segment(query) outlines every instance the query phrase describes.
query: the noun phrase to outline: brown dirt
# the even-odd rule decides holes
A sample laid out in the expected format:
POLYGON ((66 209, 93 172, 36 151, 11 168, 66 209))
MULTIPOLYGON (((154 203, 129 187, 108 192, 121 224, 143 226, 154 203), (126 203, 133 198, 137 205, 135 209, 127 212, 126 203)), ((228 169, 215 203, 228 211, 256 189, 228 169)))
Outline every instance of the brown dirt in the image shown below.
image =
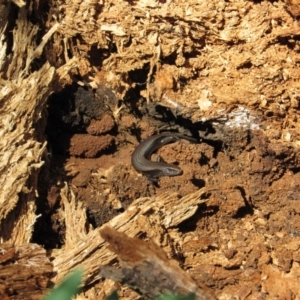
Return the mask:
MULTIPOLYGON (((77 127, 69 123, 63 123, 69 132, 74 132, 69 149, 55 147, 55 132, 60 128, 60 135, 64 135, 60 122, 48 123, 50 142, 54 150, 50 163, 52 172, 47 175, 48 180, 42 184, 41 194, 47 193, 48 204, 52 222, 53 240, 47 237, 49 247, 60 244, 64 236, 63 223, 56 227, 54 206, 59 202, 58 195, 57 170, 59 170, 61 180, 67 180, 75 187, 77 200, 83 203, 86 208, 90 223, 97 227, 105 223, 122 211, 135 199, 175 191, 183 196, 205 186, 209 201, 191 218, 179 226, 181 241, 177 241, 182 256, 180 260, 183 268, 188 270, 196 282, 210 287, 220 299, 225 295, 236 295, 242 299, 269 299, 293 299, 298 292, 297 276, 300 260, 299 252, 300 244, 299 229, 300 219, 299 202, 300 178, 298 171, 300 167, 300 152, 272 136, 272 140, 266 136, 263 130, 229 126, 221 123, 215 125, 210 121, 191 124, 184 129, 175 125, 176 117, 170 115, 169 130, 190 131, 200 142, 194 144, 183 140, 163 147, 157 151, 153 158, 158 154, 168 162, 177 164, 184 171, 180 177, 162 177, 157 186, 135 171, 130 164, 131 153, 138 144, 138 140, 154 133, 153 127, 162 128, 157 125, 166 112, 162 110, 154 116, 148 115, 139 120, 130 110, 124 110, 118 118, 114 118, 112 114, 102 114, 100 109, 92 114, 97 117, 87 124, 85 134, 83 120, 77 120, 77 127), (108 120, 111 128, 109 133, 106 126, 97 126, 97 136, 90 135, 91 127, 102 123, 103 119, 108 120), (82 149, 95 149, 87 156, 82 149), (106 144, 98 141, 102 139, 111 141, 106 144), (280 283, 280 291, 273 287, 280 283)), ((258 127, 262 128, 267 120, 262 118, 258 127)), ((51 103, 55 105, 55 95, 51 103)), ((181 119, 182 124, 188 121, 181 119)), ((58 108, 50 107, 54 111, 58 108)), ((156 111, 162 108, 156 107, 156 111)))

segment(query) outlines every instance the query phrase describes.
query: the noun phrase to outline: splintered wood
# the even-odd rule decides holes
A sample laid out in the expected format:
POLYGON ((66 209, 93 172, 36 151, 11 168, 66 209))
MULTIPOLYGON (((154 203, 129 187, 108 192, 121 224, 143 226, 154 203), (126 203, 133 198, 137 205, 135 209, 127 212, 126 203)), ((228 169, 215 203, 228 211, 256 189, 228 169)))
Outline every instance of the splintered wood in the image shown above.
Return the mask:
MULTIPOLYGON (((39 170, 43 164, 42 158, 46 145, 42 132, 38 133, 33 128, 38 124, 46 123, 42 118, 42 112, 45 107, 48 96, 52 91, 51 84, 56 70, 47 63, 40 67, 36 72, 30 73, 29 69, 33 60, 39 56, 34 53, 36 46, 35 40, 39 27, 32 24, 27 20, 27 11, 21 8, 16 22, 17 26, 13 31, 14 50, 8 57, 0 55, 0 64, 5 72, 6 80, 0 79, 0 101, 1 105, 0 112, 1 118, 0 139, 0 184, 2 188, 0 196, 0 240, 18 244, 22 244, 30 241, 34 224, 37 217, 35 213, 35 205, 38 174, 39 170), (6 59, 10 59, 10 64, 5 63, 6 59), (39 134, 41 139, 36 139, 39 134), (10 214, 14 208, 15 212, 10 214)), ((2 35, 0 39, 5 50, 6 45, 2 35)))
MULTIPOLYGON (((30 71, 33 60, 40 57, 46 44, 57 29, 59 24, 54 25, 45 35, 39 45, 36 44, 36 37, 39 27, 28 21, 27 16, 28 10, 21 8, 16 22, 17 26, 13 30, 14 51, 8 56, 0 51, 0 65, 5 76, 0 81, 0 101, 1 105, 0 112, 1 117, 0 136, 0 184, 2 188, 0 196, 0 240, 20 245, 29 242, 32 236, 33 227, 38 216, 35 214, 36 205, 38 173, 45 160, 46 144, 44 133, 46 122, 45 108, 48 97, 54 90, 62 87, 67 78, 66 74, 76 66, 76 58, 70 60, 63 66, 57 69, 57 75, 55 79, 55 69, 47 62, 34 72, 30 71), (10 63, 6 64, 8 59, 10 63)), ((6 42, 4 33, 0 27, 0 49, 6 49, 6 42)), ((8 6, 0 14, 8 14, 8 6)))
POLYGON ((0 272, 1 276, 0 283, 0 293, 1 299, 41 299, 46 289, 50 283, 50 278, 52 274, 53 268, 52 264, 47 257, 45 249, 35 244, 28 243, 20 246, 14 246, 10 244, 0 244, 0 272))
MULTIPOLYGON (((191 216, 199 204, 208 201, 200 198, 205 194, 205 190, 203 189, 179 199, 177 193, 169 194, 165 194, 158 197, 151 197, 136 199, 125 212, 119 215, 101 227, 86 233, 85 225, 86 223, 85 216, 82 212, 81 207, 76 207, 74 194, 66 186, 61 193, 64 209, 61 213, 66 219, 66 227, 69 229, 66 234, 66 244, 64 249, 55 258, 53 262, 54 268, 57 274, 53 281, 58 283, 73 269, 79 267, 83 269, 85 273, 83 280, 83 285, 93 282, 101 278, 99 271, 100 265, 106 265, 115 261, 116 255, 109 250, 106 242, 100 235, 101 230, 107 226, 111 227, 131 237, 137 237, 141 235, 146 235, 148 239, 155 241, 159 244, 163 237, 168 235, 168 230, 182 222, 191 216)), ((171 252, 171 245, 165 245, 164 249, 169 249, 169 255, 171 252)))
POLYGON ((12 81, 0 81, 0 98, 2 99, 0 113, 1 117, 0 142, 0 152, 2 158, 0 162, 0 183, 2 190, 0 197, 0 208, 1 224, 0 237, 5 241, 21 244, 29 241, 31 237, 32 227, 35 222, 35 205, 37 181, 38 170, 43 164, 42 158, 46 145, 44 141, 37 141, 34 137, 36 134, 32 127, 41 120, 41 109, 44 106, 50 91, 49 86, 54 74, 54 69, 49 64, 45 64, 40 70, 23 79, 22 78, 12 81), (18 202, 21 214, 19 219, 14 215, 8 215, 16 206, 18 202))
POLYGON ((136 238, 132 238, 109 227, 105 227, 99 231, 101 235, 109 244, 109 249, 118 255, 118 259, 121 265, 121 269, 109 266, 102 266, 100 269, 100 275, 104 277, 113 279, 140 291, 144 297, 152 299, 160 296, 165 293, 169 293, 186 296, 194 292, 198 300, 211 300, 215 299, 211 294, 199 288, 189 275, 180 268, 177 262, 170 260, 162 249, 153 242, 146 242, 136 238))

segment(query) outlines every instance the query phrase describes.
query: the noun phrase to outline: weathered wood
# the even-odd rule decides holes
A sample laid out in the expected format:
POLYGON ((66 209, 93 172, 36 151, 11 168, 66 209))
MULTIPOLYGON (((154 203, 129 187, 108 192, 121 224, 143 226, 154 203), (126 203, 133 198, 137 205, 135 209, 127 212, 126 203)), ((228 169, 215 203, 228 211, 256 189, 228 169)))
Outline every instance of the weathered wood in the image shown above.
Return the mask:
MULTIPOLYGON (((0 183, 1 187, 0 200, 0 236, 2 240, 16 244, 22 244, 31 240, 33 227, 37 216, 35 212, 35 202, 37 194, 37 185, 39 170, 43 164, 43 156, 46 146, 44 131, 46 123, 46 116, 44 112, 48 96, 53 92, 54 80, 61 81, 61 74, 72 68, 71 62, 63 67, 55 78, 55 68, 46 62, 36 72, 31 72, 32 62, 41 55, 44 47, 59 26, 55 24, 45 35, 40 44, 36 45, 36 36, 40 27, 28 21, 28 11, 24 8, 20 8, 16 22, 17 26, 13 30, 14 51, 7 56, 1 50, 7 48, 7 41, 4 36, 6 23, 0 22, 5 27, 0 29, 0 66, 5 78, 0 80, 0 114, 1 118, 0 133, 0 183)), ((0 12, 7 16, 10 12, 9 7, 0 12)))
POLYGON ((0 244, 0 298, 3 299, 41 299, 50 282, 50 278, 53 271, 53 266, 49 259, 47 258, 45 249, 38 245, 34 244, 25 244, 18 246, 14 246, 10 244, 0 244))
POLYGON ((212 300, 216 298, 206 290, 201 289, 192 279, 189 275, 181 269, 176 261, 168 259, 166 253, 152 241, 146 242, 136 238, 132 238, 109 227, 104 227, 100 232, 101 236, 110 244, 109 249, 118 255, 118 259, 121 265, 118 269, 108 266, 101 266, 100 271, 100 275, 106 278, 110 278, 120 282, 138 291, 146 298, 152 299, 168 293, 184 296, 194 293, 199 300, 212 300))
MULTIPOLYGON (((204 188, 179 199, 178 193, 168 193, 155 197, 150 197, 137 199, 129 206, 125 212, 119 215, 101 227, 86 233, 86 217, 80 205, 76 206, 74 193, 66 186, 61 193, 64 210, 60 214, 66 221, 66 244, 63 250, 58 253, 53 262, 54 266, 54 271, 58 273, 53 280, 57 284, 72 270, 79 267, 84 270, 83 284, 91 283, 100 279, 99 270, 100 265, 108 264, 112 262, 116 259, 116 255, 109 250, 105 241, 100 235, 101 229, 108 225, 131 237, 136 237, 143 234, 155 241, 159 244, 162 236, 168 235, 167 230, 173 226, 182 222, 191 216, 191 212, 195 210, 198 205, 207 201, 200 198, 205 192, 204 188)), ((165 248, 171 255, 173 246, 168 243, 165 248)))

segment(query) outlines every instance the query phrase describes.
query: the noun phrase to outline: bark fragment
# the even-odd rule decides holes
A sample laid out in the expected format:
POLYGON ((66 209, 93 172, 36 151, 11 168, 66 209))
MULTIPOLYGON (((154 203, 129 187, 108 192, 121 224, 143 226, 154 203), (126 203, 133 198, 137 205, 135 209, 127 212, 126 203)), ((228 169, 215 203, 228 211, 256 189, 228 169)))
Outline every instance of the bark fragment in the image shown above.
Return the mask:
POLYGON ((197 299, 202 300, 212 300, 216 298, 206 290, 200 288, 187 273, 182 270, 175 261, 169 260, 161 248, 152 242, 146 242, 136 238, 132 238, 109 227, 104 227, 100 232, 101 236, 110 244, 109 249, 117 254, 121 265, 120 269, 108 266, 104 266, 100 267, 100 275, 106 278, 110 278, 114 280, 119 281, 128 286, 139 291, 145 298, 153 299, 162 295, 170 293, 177 295, 186 296, 192 293, 196 294, 197 299))

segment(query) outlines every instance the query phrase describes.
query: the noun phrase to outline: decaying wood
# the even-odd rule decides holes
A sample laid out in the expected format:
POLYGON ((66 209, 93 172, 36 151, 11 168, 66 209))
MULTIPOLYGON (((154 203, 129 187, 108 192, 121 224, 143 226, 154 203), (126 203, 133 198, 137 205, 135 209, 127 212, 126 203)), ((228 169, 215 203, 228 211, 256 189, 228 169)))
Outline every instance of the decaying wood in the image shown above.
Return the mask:
MULTIPOLYGON (((259 111, 263 116, 274 115, 265 128, 271 128, 273 123, 278 122, 278 134, 270 133, 270 138, 300 147, 300 124, 298 118, 300 86, 299 82, 298 45, 292 38, 300 32, 298 23, 292 16, 299 16, 299 1, 246 1, 242 0, 184 1, 125 1, 121 0, 69 2, 62 0, 49 2, 49 19, 42 24, 29 23, 30 13, 25 9, 23 0, 16 0, 0 5, 0 187, 0 239, 20 246, 30 241, 37 216, 35 212, 38 173, 42 165, 46 144, 43 134, 46 118, 43 113, 48 96, 72 81, 69 71, 95 82, 100 78, 113 88, 120 99, 136 84, 142 85, 141 95, 164 106, 171 108, 197 122, 210 118, 224 116, 224 124, 229 127, 239 126, 258 130, 259 111), (133 82, 128 77, 129 71, 146 71, 146 82, 133 82), (89 55, 92 49, 106 54, 95 67, 89 55), (8 25, 13 3, 20 7, 17 19, 12 21, 13 29, 8 25), (44 53, 44 59, 40 65, 32 63, 44 53), (44 36, 40 43, 36 42, 38 32, 44 36), (291 40, 282 43, 280 39, 291 40)), ((100 264, 109 264, 117 257, 109 251, 100 235, 100 229, 87 230, 85 212, 79 204, 76 208, 74 195, 65 189, 61 192, 65 210, 59 211, 66 222, 66 243, 61 251, 53 252, 54 264, 57 275, 54 279, 58 283, 69 271, 78 266, 85 268, 84 284, 93 282, 99 278, 98 270, 100 264)), ((158 243, 168 235, 168 229, 178 224, 192 215, 196 209, 203 191, 178 199, 176 194, 160 196, 156 199, 149 198, 137 199, 124 213, 110 221, 108 225, 131 237, 136 237, 142 233, 158 243)), ((26 1, 30 10, 38 9, 38 1, 26 1)), ((172 247, 165 241, 164 247, 170 255, 172 247)))
MULTIPOLYGON (((102 277, 98 274, 100 265, 107 265, 115 260, 116 255, 109 250, 105 241, 100 235, 100 230, 106 226, 111 227, 131 237, 135 237, 146 234, 146 237, 160 244, 161 238, 167 234, 167 230, 189 218, 200 204, 207 201, 200 197, 205 194, 204 188, 185 197, 179 198, 177 193, 170 194, 170 193, 156 197, 136 199, 128 208, 125 212, 119 215, 101 227, 86 233, 86 219, 81 207, 76 207, 74 194, 66 187, 60 192, 65 209, 61 212, 61 216, 65 218, 67 231, 65 248, 56 256, 53 262, 54 266, 54 270, 57 274, 53 281, 58 284, 72 269, 80 267, 84 270, 83 284, 91 283, 102 277)), ((171 254, 171 248, 169 244, 166 248, 171 254)))
POLYGON ((139 291, 144 297, 152 299, 168 293, 185 296, 194 292, 198 300, 211 300, 216 299, 211 294, 200 288, 197 285, 188 274, 181 269, 175 261, 169 260, 163 250, 154 243, 150 241, 146 242, 136 238, 130 238, 126 235, 115 230, 109 227, 104 227, 100 232, 101 236, 110 244, 109 249, 118 255, 118 259, 121 265, 118 269, 108 266, 101 266, 100 271, 100 275, 106 278, 110 278, 116 281, 119 281, 128 286, 139 291))
MULTIPOLYGON (((0 196, 0 239, 16 244, 22 244, 30 241, 34 224, 37 217, 35 213, 35 201, 37 194, 37 183, 39 170, 43 163, 43 155, 45 151, 46 144, 43 132, 46 122, 44 111, 48 96, 53 92, 52 84, 54 80, 55 70, 49 63, 45 63, 35 72, 30 72, 32 61, 41 55, 43 47, 57 29, 56 25, 46 34, 40 45, 36 45, 36 37, 39 27, 30 23, 27 19, 27 9, 21 8, 16 22, 18 26, 13 30, 14 52, 8 56, 1 52, 0 57, 0 65, 7 80, 0 79, 0 101, 1 105, 0 112, 1 118, 0 139, 0 184, 2 188, 0 196)), ((0 38, 2 42, 1 49, 6 50, 6 45, 3 31, 0 38)), ((72 66, 69 64, 68 71, 72 66)))
POLYGON ((12 81, 0 81, 1 89, 0 96, 2 105, 0 111, 2 124, 0 133, 1 137, 0 144, 1 157, 0 166, 0 182, 2 189, 0 200, 0 204, 1 228, 0 235, 2 239, 16 243, 28 242, 31 237, 32 227, 35 222, 35 202, 38 170, 43 163, 41 159, 43 153, 46 145, 43 141, 38 141, 33 137, 37 134, 32 127, 38 122, 41 117, 41 111, 46 102, 47 96, 50 92, 49 85, 53 77, 54 70, 49 64, 45 64, 43 68, 26 78, 22 78, 12 81), (17 201, 20 201, 18 205, 19 209, 13 214, 8 214, 16 207, 17 201), (18 224, 14 224, 17 220, 18 224))
POLYGON ((45 290, 50 282, 50 278, 53 268, 52 264, 47 257, 45 249, 38 245, 29 243, 18 246, 14 246, 10 244, 0 244, 0 295, 1 299, 41 299, 45 290))
MULTIPOLYGON (((100 81, 113 88, 119 99, 123 99, 129 89, 134 88, 127 76, 130 71, 147 69, 146 81, 140 93, 150 101, 154 101, 190 118, 196 122, 222 116, 227 109, 244 110, 241 116, 250 115, 249 125, 252 118, 259 118, 258 110, 266 114, 270 111, 278 116, 290 115, 290 111, 298 107, 299 103, 298 96, 299 92, 298 69, 295 64, 299 54, 277 41, 282 38, 288 38, 299 34, 299 25, 288 12, 289 9, 295 17, 299 8, 299 1, 261 1, 261 2, 237 0, 233 1, 185 1, 179 0, 167 2, 154 1, 133 1, 112 0, 103 2, 92 1, 66 3, 62 0, 54 3, 49 15, 51 27, 59 22, 58 34, 49 48, 49 59, 55 65, 57 61, 52 52, 68 60, 67 50, 78 59, 78 73, 85 78, 96 70, 96 75, 89 78, 91 86, 100 81), (91 65, 91 61, 81 53, 88 53, 96 45, 100 52, 116 47, 116 51, 110 53, 101 63, 101 67, 91 65), (170 57, 174 62, 169 64, 170 57), (81 39, 75 39, 78 34, 81 39), (64 47, 60 46, 63 40, 64 47)), ((285 127, 280 142, 290 142, 299 146, 299 124, 290 117, 289 122, 278 120, 285 127)), ((242 125, 236 120, 229 125, 238 127, 242 125)), ((231 118, 225 113, 225 118, 231 118)))
MULTIPOLYGON (((297 78, 298 71, 294 63, 297 59, 297 54, 275 41, 281 37, 288 37, 299 33, 299 28, 286 9, 286 5, 282 0, 275 3, 263 1, 258 5, 251 1, 183 1, 179 0, 167 2, 151 1, 134 1, 112 0, 100 3, 101 14, 95 18, 99 3, 95 1, 66 5, 62 2, 64 17, 60 31, 63 36, 75 36, 79 32, 84 42, 79 45, 87 50, 95 43, 102 49, 109 49, 113 43, 117 50, 104 60, 101 70, 121 99, 131 86, 124 79, 124 75, 131 71, 149 68, 145 89, 140 93, 151 100, 191 116, 194 121, 219 116, 223 108, 232 105, 241 105, 254 108, 260 107, 262 111, 272 110, 279 113, 291 105, 297 107, 298 103, 299 83, 292 78, 297 78), (279 95, 284 99, 291 99, 286 104, 284 100, 276 108, 274 100, 279 95), (171 56, 173 64, 165 63, 171 56), (180 83, 182 80, 186 82, 182 88, 180 83), (281 83, 274 86, 274 82, 281 83)), ((81 51, 70 40, 70 45, 75 55, 81 51)), ((289 9, 292 5, 299 7, 298 1, 287 1, 289 9)), ((84 67, 84 72, 88 69, 84 67)))

